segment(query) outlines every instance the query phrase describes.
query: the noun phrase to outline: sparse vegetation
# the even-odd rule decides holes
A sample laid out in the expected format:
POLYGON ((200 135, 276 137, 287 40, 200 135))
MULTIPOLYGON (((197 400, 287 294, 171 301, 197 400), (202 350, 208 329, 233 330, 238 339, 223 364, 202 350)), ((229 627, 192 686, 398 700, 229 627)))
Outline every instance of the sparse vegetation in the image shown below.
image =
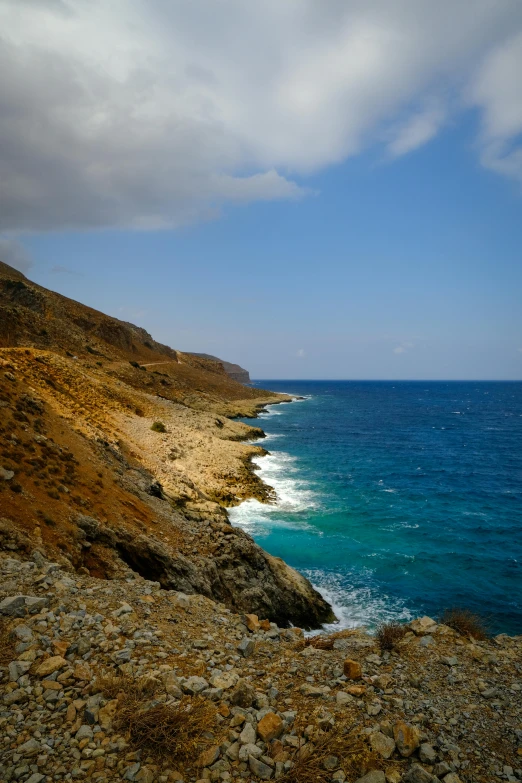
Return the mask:
POLYGON ((382 651, 389 651, 393 650, 406 634, 407 630, 404 625, 397 622, 389 622, 378 625, 376 636, 377 641, 382 651))
POLYGON ((471 636, 477 640, 485 640, 490 637, 490 633, 487 620, 479 615, 467 609, 456 607, 445 609, 438 621, 457 631, 460 635, 471 636))
POLYGON ((167 431, 166 427, 163 423, 159 421, 155 421, 151 426, 151 430, 155 432, 161 433, 165 433, 167 431))
POLYGON ((182 761, 192 761, 210 741, 204 734, 210 732, 215 722, 216 709, 210 702, 200 697, 184 697, 177 703, 164 702, 165 695, 160 693, 162 686, 158 680, 144 677, 134 680, 128 677, 109 674, 96 680, 96 688, 108 699, 118 699, 117 725, 120 730, 124 731, 132 747, 136 750, 140 750, 159 760, 167 757, 182 761))
POLYGON ((0 666, 6 666, 15 658, 15 644, 9 633, 8 623, 5 618, 0 618, 0 666))

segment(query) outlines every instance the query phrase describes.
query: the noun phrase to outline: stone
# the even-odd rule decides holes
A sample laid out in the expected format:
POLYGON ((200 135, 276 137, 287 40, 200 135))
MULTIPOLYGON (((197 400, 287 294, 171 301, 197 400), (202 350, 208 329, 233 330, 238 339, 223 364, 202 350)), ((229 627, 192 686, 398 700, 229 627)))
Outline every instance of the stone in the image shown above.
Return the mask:
POLYGON ((239 740, 242 745, 255 744, 256 740, 256 731, 251 723, 246 723, 239 736, 239 740))
POLYGON ((40 752, 41 746, 39 742, 33 738, 31 738, 17 748, 17 752, 22 756, 33 756, 40 752))
POLYGON ((200 755, 198 761, 198 765, 200 768, 209 767, 213 764, 219 759, 220 755, 220 748, 217 744, 204 750, 200 755))
POLYGON ((116 714, 118 706, 118 699, 113 699, 107 703, 104 707, 100 708, 98 715, 98 720, 99 724, 104 731, 106 731, 110 729, 112 725, 112 722, 116 714))
POLYGON ((255 645, 253 641, 247 637, 244 637, 241 641, 237 648, 238 652, 245 658, 249 657, 253 654, 255 649, 255 645))
POLYGON ((362 669, 360 663, 351 659, 345 659, 343 666, 344 675, 351 680, 356 680, 361 679, 362 675, 362 669))
POLYGON ((209 684, 204 678, 197 676, 191 676, 185 680, 182 686, 183 691, 191 695, 196 695, 209 688, 209 684))
POLYGON ((185 594, 180 592, 180 593, 169 594, 169 598, 172 604, 177 607, 186 610, 190 609, 190 600, 189 596, 185 594))
POLYGON ((373 716, 375 716, 379 714, 382 710, 382 705, 379 701, 375 701, 367 705, 367 711, 368 715, 373 716))
POLYGON ((260 630, 260 624, 258 616, 254 614, 246 614, 242 616, 242 620, 245 625, 248 629, 248 630, 252 632, 256 632, 260 630))
POLYGON ((25 600, 25 606, 27 610, 30 614, 34 614, 39 612, 43 609, 47 607, 49 603, 49 599, 46 597, 24 596, 25 600))
POLYGON ((240 762, 247 762, 250 756, 257 758, 263 755, 263 751, 256 744, 251 743, 241 746, 239 751, 238 758, 240 762))
POLYGON ((443 778, 444 783, 461 783, 461 780, 459 776, 455 773, 450 773, 443 778))
POLYGON ((7 597, 0 602, 0 614, 16 617, 22 617, 26 614, 25 603, 25 596, 21 595, 16 595, 18 596, 7 597))
POLYGON ((323 763, 323 767, 328 771, 332 771, 336 770, 339 765, 339 758, 333 755, 328 755, 323 763))
POLYGON ((39 773, 33 773, 26 781, 26 783, 41 783, 45 778, 45 776, 39 773))
POLYGON ((419 746, 419 733, 417 728, 400 720, 393 726, 394 739, 399 753, 404 757, 409 757, 419 746))
POLYGON ((423 616, 422 618, 418 618, 409 623, 409 626, 413 632, 417 635, 421 635, 433 633, 437 626, 436 622, 431 618, 427 616, 423 616))
POLYGON ((233 687, 238 683, 239 679, 239 675, 234 672, 225 672, 221 674, 214 674, 210 679, 210 683, 213 687, 222 689, 227 690, 233 687))
POLYGON ((451 772, 450 766, 445 762, 439 762, 434 766, 433 770, 433 774, 438 778, 442 778, 446 775, 451 772))
POLYGON ((395 749, 395 741, 381 732, 376 732, 370 735, 370 743, 372 750, 383 758, 387 759, 391 757, 395 749))
POLYGON ((256 697, 256 693, 254 688, 247 681, 240 679, 237 684, 236 687, 229 697, 232 704, 245 708, 251 707, 256 697))
POLYGON ((56 655, 64 657, 69 647, 69 642, 62 640, 53 640, 52 645, 53 650, 56 655))
POLYGON ((278 715, 272 712, 268 712, 259 722, 257 728, 257 732, 261 738, 265 743, 269 743, 271 740, 279 738, 283 731, 283 721, 278 715))
POLYGON ((31 629, 26 625, 22 625, 15 627, 11 633, 12 637, 17 639, 23 642, 30 642, 34 639, 31 629))
POLYGON ((61 669, 67 665, 67 661, 63 657, 59 656, 53 656, 43 661, 44 662, 36 669, 36 674, 41 677, 46 677, 61 669))
POLYGON ((5 469, 4 468, 0 466, 0 480, 10 481, 14 476, 14 471, 5 469))
POLYGON ((431 745, 427 743, 422 743, 419 748, 419 755, 420 761, 427 764, 432 765, 436 762, 437 757, 437 753, 431 745))
POLYGON ((380 770, 372 770, 362 777, 358 779, 354 783, 386 783, 386 780, 384 772, 380 770))
POLYGON ((92 672, 89 666, 85 663, 78 663, 74 668, 73 675, 76 680, 83 680, 90 681, 92 678, 92 672))
POLYGON ((263 780, 269 780, 272 776, 273 772, 273 768, 251 755, 248 760, 249 766, 252 773, 257 777, 263 780))
POLYGON ((8 669, 9 674, 9 678, 11 682, 15 682, 29 670, 32 665, 30 661, 22 661, 18 660, 10 663, 8 669))
POLYGON ((403 783, 438 783, 438 779, 433 775, 418 764, 413 764, 403 778, 403 783))
POLYGON ((341 691, 336 694, 336 701, 338 705, 342 707, 345 706, 353 701, 354 697, 350 694, 343 691, 341 691))
POLYGON ((93 729, 88 724, 83 724, 76 733, 75 738, 78 742, 85 739, 91 740, 93 737, 93 729))

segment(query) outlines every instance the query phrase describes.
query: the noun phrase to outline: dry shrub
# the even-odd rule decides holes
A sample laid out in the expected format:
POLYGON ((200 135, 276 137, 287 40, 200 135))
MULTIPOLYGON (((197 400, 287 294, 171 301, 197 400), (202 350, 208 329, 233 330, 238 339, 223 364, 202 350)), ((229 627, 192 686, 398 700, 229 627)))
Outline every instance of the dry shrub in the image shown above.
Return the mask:
MULTIPOLYGON (((368 770, 381 768, 382 764, 369 749, 368 745, 360 735, 354 731, 349 721, 339 721, 328 731, 318 731, 312 742, 307 744, 303 749, 294 751, 292 755, 293 767, 279 779, 283 783, 328 783, 332 778, 333 771, 325 768, 325 762, 328 756, 335 756, 339 762, 337 768, 343 770, 348 780, 354 780, 365 774, 368 770)), ((307 719, 306 723, 313 723, 313 719, 307 719)), ((298 730, 298 736, 302 733, 298 730)))
POLYGON ((407 630, 404 625, 396 622, 387 622, 378 626, 376 633, 376 639, 382 651, 389 651, 393 650, 406 634, 407 630))
POLYGON ((439 622, 455 630, 460 634, 466 636, 471 636, 477 640, 487 640, 490 636, 490 632, 487 620, 479 615, 474 613, 470 610, 456 607, 445 610, 439 620, 439 622))
POLYGON ((216 709, 213 704, 202 698, 185 696, 178 702, 158 700, 163 687, 161 682, 152 678, 142 677, 138 679, 108 673, 97 679, 95 688, 109 698, 117 698, 119 702, 115 726, 126 734, 128 741, 135 750, 141 750, 159 760, 167 757, 182 761, 190 761, 196 759, 202 750, 210 741, 204 734, 212 729, 216 716, 216 709))
POLYGON ((0 666, 6 666, 16 658, 15 647, 15 643, 10 635, 8 621, 4 618, 0 618, 0 666))
POLYGON ((358 631, 346 629, 329 635, 319 635, 302 639, 295 645, 295 649, 301 650, 306 647, 310 646, 316 649, 328 650, 332 650, 334 646, 334 642, 338 639, 342 639, 352 636, 358 631))

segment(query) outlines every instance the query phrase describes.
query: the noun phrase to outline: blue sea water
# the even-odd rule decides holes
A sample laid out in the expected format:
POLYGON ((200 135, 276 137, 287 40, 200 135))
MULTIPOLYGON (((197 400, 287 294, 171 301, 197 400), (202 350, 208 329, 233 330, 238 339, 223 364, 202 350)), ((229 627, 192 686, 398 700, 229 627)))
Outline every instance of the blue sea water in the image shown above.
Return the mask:
POLYGON ((331 601, 342 626, 370 625, 392 618, 404 619, 426 613, 434 617, 446 607, 464 606, 489 616, 494 632, 522 633, 522 382, 388 382, 266 381, 257 382, 261 387, 305 397, 303 401, 271 406, 258 420, 268 437, 260 442, 271 454, 254 460, 259 474, 277 493, 277 503, 268 506, 252 499, 229 511, 232 523, 248 530, 262 547, 299 569, 331 601))

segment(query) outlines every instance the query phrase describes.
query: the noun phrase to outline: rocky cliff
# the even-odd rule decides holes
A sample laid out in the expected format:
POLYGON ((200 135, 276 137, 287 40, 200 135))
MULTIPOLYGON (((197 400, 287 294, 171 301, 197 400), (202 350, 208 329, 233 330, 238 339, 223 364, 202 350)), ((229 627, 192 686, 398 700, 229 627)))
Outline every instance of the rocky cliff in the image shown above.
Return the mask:
POLYGON ((292 622, 311 628, 332 617, 331 608, 302 576, 261 550, 247 534, 230 526, 225 508, 249 497, 270 501, 272 493, 250 468, 250 459, 264 450, 243 441, 264 436, 262 431, 230 419, 239 415, 253 417, 266 402, 286 402, 286 397, 242 386, 208 359, 192 357, 155 342, 146 332, 50 292, 3 265, 0 269, 0 329, 5 347, 0 348, 0 503, 4 538, 12 549, 24 555, 35 547, 67 568, 84 569, 98 577, 112 579, 127 566, 170 589, 201 594, 222 601, 233 610, 256 611, 283 625, 292 622))
POLYGON ((203 353, 190 353, 191 356, 199 357, 205 359, 221 364, 223 368, 229 377, 242 384, 250 384, 250 379, 249 372, 237 364, 228 362, 211 355, 203 353))

